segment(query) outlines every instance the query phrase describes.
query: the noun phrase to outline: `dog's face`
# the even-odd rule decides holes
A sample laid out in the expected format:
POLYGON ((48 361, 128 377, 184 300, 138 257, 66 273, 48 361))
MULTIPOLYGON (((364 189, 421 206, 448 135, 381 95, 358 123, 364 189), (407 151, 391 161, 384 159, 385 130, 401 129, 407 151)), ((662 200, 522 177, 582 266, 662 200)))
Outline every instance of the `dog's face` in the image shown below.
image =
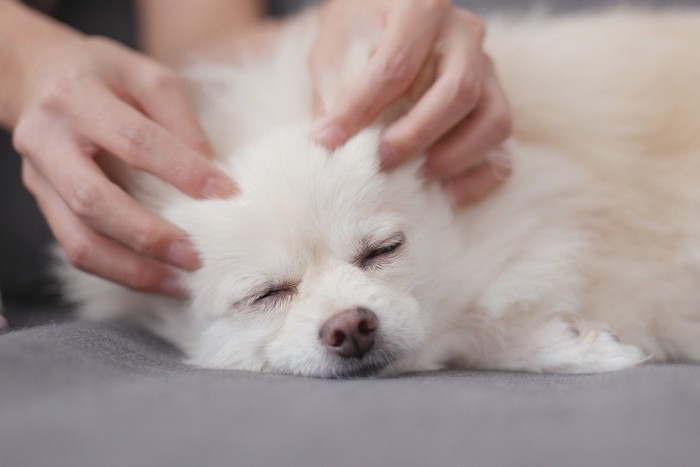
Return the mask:
POLYGON ((423 343, 424 329, 413 288, 420 282, 411 234, 420 208, 420 185, 413 165, 387 175, 380 172, 376 163, 377 132, 366 131, 332 154, 309 141, 307 134, 296 129, 277 133, 235 155, 230 170, 243 192, 230 200, 188 201, 174 207, 167 215, 190 233, 203 259, 202 268, 185 279, 192 295, 191 312, 196 334, 188 349, 194 362, 204 366, 299 374, 311 376, 349 376, 374 374, 412 358, 423 343))

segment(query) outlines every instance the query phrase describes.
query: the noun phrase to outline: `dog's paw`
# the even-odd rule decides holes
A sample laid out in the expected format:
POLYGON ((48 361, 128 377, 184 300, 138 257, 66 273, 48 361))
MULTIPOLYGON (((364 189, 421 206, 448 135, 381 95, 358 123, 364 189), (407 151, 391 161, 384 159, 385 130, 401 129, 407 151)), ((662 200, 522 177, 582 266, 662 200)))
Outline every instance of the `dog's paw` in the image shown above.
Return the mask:
POLYGON ((619 370, 635 366, 647 360, 651 357, 638 347, 623 343, 618 336, 610 331, 603 329, 590 328, 584 332, 575 328, 576 336, 569 345, 564 345, 558 350, 560 354, 560 363, 551 370, 569 373, 592 373, 619 370))
POLYGON ((635 366, 644 362, 652 357, 636 346, 625 344, 617 335, 610 331, 600 328, 584 326, 575 326, 559 321, 548 323, 530 336, 521 350, 519 369, 530 371, 581 374, 615 371, 635 366))

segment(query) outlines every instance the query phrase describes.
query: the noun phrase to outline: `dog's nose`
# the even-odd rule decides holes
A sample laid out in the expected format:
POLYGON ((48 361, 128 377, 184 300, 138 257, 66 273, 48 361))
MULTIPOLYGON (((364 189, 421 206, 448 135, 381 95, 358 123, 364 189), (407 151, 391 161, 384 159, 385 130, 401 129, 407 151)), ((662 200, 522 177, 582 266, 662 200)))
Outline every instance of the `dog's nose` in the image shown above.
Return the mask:
POLYGON ((375 332, 378 326, 378 319, 372 311, 363 307, 359 307, 347 310, 330 317, 322 327, 320 337, 324 344, 339 355, 346 358, 362 358, 373 346, 375 339, 375 332))

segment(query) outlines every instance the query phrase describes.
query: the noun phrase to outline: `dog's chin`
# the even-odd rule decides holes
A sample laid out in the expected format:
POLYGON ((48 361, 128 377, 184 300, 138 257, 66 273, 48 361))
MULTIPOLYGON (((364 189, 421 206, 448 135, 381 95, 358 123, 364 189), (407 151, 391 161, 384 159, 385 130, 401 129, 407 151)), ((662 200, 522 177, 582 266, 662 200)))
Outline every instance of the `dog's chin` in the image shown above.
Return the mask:
POLYGON ((378 376, 383 376, 386 369, 393 367, 401 360, 405 357, 405 352, 384 345, 379 348, 375 348, 361 358, 342 358, 334 355, 330 356, 331 363, 323 374, 315 375, 319 377, 344 379, 345 378, 358 378, 378 376))
POLYGON ((328 375, 323 375, 323 377, 338 378, 338 379, 353 378, 361 378, 381 375, 382 371, 392 363, 391 361, 373 361, 369 362, 344 362, 335 366, 328 375))

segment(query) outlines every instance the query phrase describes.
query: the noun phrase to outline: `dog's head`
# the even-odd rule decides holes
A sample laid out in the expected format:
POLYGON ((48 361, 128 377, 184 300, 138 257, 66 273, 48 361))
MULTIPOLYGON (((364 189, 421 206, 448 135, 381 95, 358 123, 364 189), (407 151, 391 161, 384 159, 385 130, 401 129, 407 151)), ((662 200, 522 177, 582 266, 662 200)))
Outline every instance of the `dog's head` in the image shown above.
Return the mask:
POLYGON ((323 376, 371 375, 413 356, 425 337, 414 287, 420 282, 411 234, 423 206, 415 163, 387 175, 379 170, 377 160, 377 131, 367 130, 332 153, 311 142, 299 128, 280 131, 242 150, 227 167, 241 188, 241 194, 228 200, 186 201, 173 207, 166 215, 189 232, 202 257, 202 267, 184 279, 192 295, 191 312, 197 334, 187 347, 193 361, 204 366, 323 376))

